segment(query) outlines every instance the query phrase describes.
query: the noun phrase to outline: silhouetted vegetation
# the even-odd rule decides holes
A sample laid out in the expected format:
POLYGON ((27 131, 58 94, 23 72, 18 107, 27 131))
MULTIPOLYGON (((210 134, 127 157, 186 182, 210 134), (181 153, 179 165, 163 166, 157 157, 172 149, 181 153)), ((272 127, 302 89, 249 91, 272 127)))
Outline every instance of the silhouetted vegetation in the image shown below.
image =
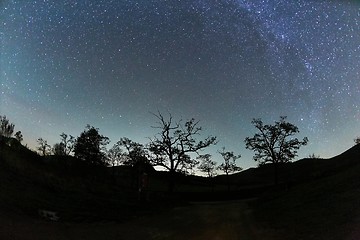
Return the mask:
POLYGON ((9 122, 9 121, 5 115, 3 116, 0 115, 0 136, 7 137, 11 137, 14 131, 15 124, 14 126, 14 124, 9 122))
POLYGON ((354 141, 356 145, 359 144, 360 144, 360 137, 358 137, 354 139, 354 141))
POLYGON ((229 175, 231 173, 237 172, 242 170, 242 168, 237 166, 235 161, 241 157, 241 155, 235 155, 234 152, 226 151, 224 146, 221 151, 218 151, 218 153, 222 156, 224 161, 218 168, 219 170, 223 171, 226 175, 227 181, 228 191, 230 190, 229 175))
POLYGON ((57 143, 53 145, 52 151, 54 155, 61 155, 59 156, 71 155, 73 151, 75 144, 75 139, 72 135, 68 135, 64 133, 60 134, 60 136, 61 140, 60 143, 57 143))
POLYGON ((297 150, 302 146, 307 144, 308 140, 306 137, 301 141, 299 139, 292 137, 299 132, 298 127, 293 124, 286 121, 286 117, 280 117, 280 121, 276 121, 274 125, 264 124, 261 119, 253 119, 252 123, 258 131, 252 138, 248 137, 245 139, 246 147, 247 148, 255 152, 253 159, 258 162, 260 165, 264 164, 269 163, 273 164, 274 170, 275 184, 279 183, 278 182, 278 169, 280 164, 286 163, 290 162, 293 158, 297 156, 297 150))
POLYGON ((196 137, 202 132, 202 128, 198 126, 199 122, 194 119, 191 119, 182 124, 181 120, 175 123, 171 115, 166 120, 161 113, 155 114, 155 116, 158 120, 158 125, 154 127, 160 131, 154 138, 150 138, 149 149, 151 155, 150 159, 153 165, 163 167, 170 172, 170 178, 169 191, 172 192, 174 188, 175 174, 177 172, 184 172, 186 173, 194 168, 199 163, 190 155, 197 152, 205 148, 216 143, 216 137, 210 136, 203 140, 197 140, 196 137))
MULTIPOLYGON (((290 150, 291 155, 280 154, 278 146, 272 150, 279 156, 288 156, 287 160, 279 160, 279 185, 275 188, 268 183, 274 178, 272 166, 263 159, 257 160, 262 162, 262 167, 250 169, 234 174, 230 174, 240 169, 235 162, 240 156, 225 150, 219 151, 224 160, 219 169, 226 174, 214 177, 216 165, 209 154, 198 155, 194 152, 185 152, 181 154, 194 153, 196 164, 200 162, 198 169, 207 174, 208 178, 181 174, 181 167, 173 172, 155 171, 149 164, 148 155, 155 156, 143 146, 127 138, 121 138, 109 151, 105 152, 105 147, 108 142, 107 137, 101 135, 97 128, 87 126, 78 138, 77 144, 82 143, 84 154, 89 149, 92 155, 79 157, 76 150, 74 157, 65 147, 64 141, 56 144, 51 155, 49 144, 41 138, 41 147, 38 154, 23 146, 18 139, 2 136, 0 143, 0 180, 2 184, 0 195, 0 211, 8 214, 12 211, 21 216, 25 215, 31 219, 37 219, 39 210, 55 212, 68 226, 75 222, 79 226, 85 222, 95 222, 100 221, 105 224, 110 221, 115 224, 136 215, 143 215, 157 213, 166 206, 181 205, 181 212, 187 210, 181 221, 189 222, 189 218, 208 219, 210 210, 219 214, 224 211, 228 213, 237 208, 236 221, 243 221, 262 230, 264 239, 270 235, 277 239, 305 239, 308 235, 315 239, 341 239, 351 222, 356 220, 358 210, 359 188, 358 180, 360 148, 359 144, 338 156, 330 159, 320 159, 314 154, 305 159, 290 164, 291 156, 295 156, 297 148, 290 150), (204 204, 197 204, 195 209, 183 203, 190 201, 209 201, 254 198, 258 198, 246 207, 247 202, 218 203, 220 207, 203 208, 204 204), (171 194, 167 193, 168 183, 173 177, 172 172, 177 178, 177 192, 171 194), (232 190, 231 194, 225 194, 230 185, 232 190), (99 157, 94 163, 86 160, 99 157), (337 231, 328 231, 335 225, 337 231), (206 209, 205 213, 198 212, 199 209, 206 209), (110 164, 111 168, 99 167, 110 164)), ((298 147, 306 144, 307 140, 300 141, 290 137, 299 132, 292 124, 280 126, 281 121, 273 126, 257 129, 266 136, 272 136, 267 141, 277 146, 276 140, 282 139, 282 145, 295 147, 287 142, 298 143, 298 147), (276 129, 276 126, 284 128, 288 127, 293 130, 276 129)), ((187 132, 185 126, 173 129, 176 125, 170 125, 164 141, 181 142, 178 136, 187 132)), ((180 149, 175 146, 171 149, 181 160, 180 149)), ((196 145, 202 142, 192 138, 184 138, 196 145)), ((163 221, 168 221, 171 210, 163 221)), ((0 219, 8 219, 6 215, 0 219)), ((38 218, 35 223, 42 222, 38 218)), ((161 144, 160 148, 167 149, 161 144)), ((64 135, 63 139, 70 139, 64 135)))
POLYGON ((23 140, 23 136, 21 132, 22 131, 17 131, 14 135, 15 139, 19 141, 20 142, 24 141, 23 140))
POLYGON ((77 139, 74 148, 74 156, 79 159, 84 161, 92 165, 96 165, 105 166, 107 165, 107 161, 105 151, 105 146, 109 143, 109 139, 99 133, 99 129, 89 125, 87 125, 84 131, 80 135, 77 139))
POLYGON ((123 162, 123 153, 119 145, 117 144, 116 144, 111 147, 111 148, 107 150, 106 154, 107 160, 109 165, 115 169, 114 167, 122 164, 123 162))
MULTIPOLYGON (((328 213, 328 209, 335 209, 326 220, 324 224, 329 227, 331 223, 337 223, 342 227, 341 222, 347 220, 357 196, 353 191, 352 186, 344 187, 355 174, 358 164, 359 149, 357 145, 351 150, 333 159, 327 160, 320 159, 313 153, 308 159, 288 164, 296 155, 296 150, 307 143, 307 138, 302 141, 291 138, 299 130, 293 125, 285 122, 284 117, 272 126, 254 120, 259 131, 252 140, 253 146, 259 147, 263 143, 271 143, 272 150, 278 158, 280 183, 286 191, 273 191, 268 184, 273 174, 271 167, 266 164, 273 161, 262 158, 257 159, 263 167, 232 174, 242 169, 235 165, 240 156, 223 149, 219 152, 225 161, 217 168, 225 172, 225 176, 215 176, 216 163, 209 154, 198 155, 197 151, 215 143, 214 136, 202 141, 195 139, 201 129, 193 119, 183 125, 173 122, 172 118, 164 119, 160 114, 158 118, 163 124, 160 133, 151 141, 148 148, 127 138, 122 138, 109 150, 105 152, 105 146, 109 143, 108 138, 100 134, 98 128, 87 126, 77 139, 62 133, 60 143, 55 144, 51 152, 50 147, 46 140, 40 138, 38 151, 43 157, 23 147, 17 138, 4 137, 1 145, 0 178, 7 186, 0 195, 0 203, 15 209, 19 209, 30 216, 37 217, 35 212, 39 209, 55 210, 60 215, 60 221, 75 222, 83 221, 116 220, 128 218, 133 214, 151 206, 153 212, 158 212, 166 202, 195 200, 200 201, 238 199, 254 197, 261 197, 249 209, 255 212, 256 223, 265 224, 275 229, 285 225, 290 228, 295 226, 296 231, 315 234, 326 234, 315 221, 309 231, 306 224, 300 224, 291 219, 296 217, 305 221, 314 212, 317 219, 322 219, 328 213), (166 153, 171 151, 175 171, 157 172, 150 168, 150 164, 163 159, 163 164, 171 166, 170 156, 166 153), (186 176, 180 172, 198 165, 199 170, 205 173, 209 177, 186 176), (178 180, 177 193, 165 194, 169 182, 175 176, 178 180), (335 186, 336 191, 349 195, 340 209, 337 204, 343 200, 339 194, 329 197, 335 186), (99 166, 112 165, 108 172, 112 173, 110 178, 99 166), (19 193, 14 184, 26 189, 19 193), (233 191, 229 194, 224 194, 230 186, 233 191), (305 200, 311 198, 314 204, 308 204, 305 200), (98 177, 89 178, 89 171, 98 177), (76 153, 71 156, 72 143, 76 153), (279 152, 286 147, 290 148, 284 153, 279 152), (316 186, 317 190, 310 190, 310 186, 316 186), (319 202, 324 203, 324 207, 318 207, 319 202), (299 203, 304 214, 299 213, 299 203), (328 192, 323 196, 321 188, 328 192), (286 210, 278 211, 281 207, 286 210), (272 220, 275 213, 277 218, 272 220), (192 153, 197 157, 193 159, 192 153)), ((297 234, 286 231, 283 239, 296 239, 297 234)), ((257 151, 257 156, 267 153, 257 151)))
POLYGON ((146 158, 147 153, 142 144, 135 142, 125 137, 122 137, 116 144, 120 149, 122 153, 122 163, 125 165, 131 166, 135 166, 138 164, 144 164, 149 163, 147 156, 146 158))
POLYGON ((200 162, 200 164, 198 168, 201 172, 206 173, 206 175, 210 178, 214 177, 216 174, 216 165, 217 165, 216 161, 214 161, 212 160, 212 156, 209 154, 203 154, 205 155, 201 155, 197 158, 200 162))
POLYGON ((46 156, 46 155, 50 154, 51 148, 52 147, 48 144, 47 140, 45 140, 41 137, 37 139, 38 145, 37 149, 40 153, 42 156, 46 156))
POLYGON ((315 155, 317 154, 313 153, 309 155, 308 158, 313 159, 320 159, 321 158, 320 155, 315 155))

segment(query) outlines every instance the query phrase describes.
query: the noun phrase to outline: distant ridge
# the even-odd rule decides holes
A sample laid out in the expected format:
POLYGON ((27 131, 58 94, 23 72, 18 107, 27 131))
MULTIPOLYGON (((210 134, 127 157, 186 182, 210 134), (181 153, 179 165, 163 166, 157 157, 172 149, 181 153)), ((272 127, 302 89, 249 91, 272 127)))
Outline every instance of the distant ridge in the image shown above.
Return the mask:
POLYGON ((349 160, 360 160, 360 144, 357 144, 354 146, 342 153, 337 156, 336 156, 331 159, 345 158, 349 160))
MULTIPOLYGON (((354 146, 342 153, 329 159, 315 158, 306 158, 290 163, 285 164, 280 167, 279 177, 282 183, 289 183, 293 184, 297 182, 309 181, 329 176, 348 169, 359 164, 360 164, 360 144, 354 146)), ((273 168, 271 164, 267 164, 257 168, 250 168, 241 172, 231 175, 230 180, 233 184, 237 184, 238 186, 271 185, 273 182, 273 168)), ((217 180, 221 182, 225 181, 225 176, 217 176, 217 180)))

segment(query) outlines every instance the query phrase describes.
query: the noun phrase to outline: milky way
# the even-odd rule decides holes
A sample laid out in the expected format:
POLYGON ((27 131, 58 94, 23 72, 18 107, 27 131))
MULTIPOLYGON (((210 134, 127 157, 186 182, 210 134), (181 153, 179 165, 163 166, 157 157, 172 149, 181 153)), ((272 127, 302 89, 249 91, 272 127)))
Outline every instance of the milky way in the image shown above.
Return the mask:
POLYGON ((26 142, 32 147, 39 136, 53 144, 58 141, 61 131, 77 136, 88 123, 97 127, 114 142, 125 136, 143 143, 154 133, 155 118, 149 112, 170 112, 177 118, 198 118, 208 134, 216 135, 219 139, 218 150, 223 146, 243 155, 240 165, 247 167, 253 165, 252 152, 245 150, 243 139, 256 131, 250 124, 252 118, 260 118, 269 123, 284 115, 300 128, 301 136, 309 136, 310 144, 301 151, 299 157, 305 157, 312 153, 328 158, 353 146, 353 139, 360 134, 360 5, 354 1, 248 1, 244 0, 230 1, 149 1, 6 1, 1 5, 1 45, 0 114, 5 115, 22 131, 26 142))

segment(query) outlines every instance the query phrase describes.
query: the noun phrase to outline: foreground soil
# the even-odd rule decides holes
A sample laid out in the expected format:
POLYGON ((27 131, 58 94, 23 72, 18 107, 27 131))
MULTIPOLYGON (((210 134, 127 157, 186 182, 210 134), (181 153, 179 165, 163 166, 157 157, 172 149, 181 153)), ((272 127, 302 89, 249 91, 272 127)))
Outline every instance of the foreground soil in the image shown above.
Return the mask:
POLYGON ((273 239, 270 232, 263 229, 253 221, 252 213, 248 205, 248 201, 235 201, 231 202, 217 202, 195 203, 165 211, 158 214, 154 213, 150 215, 134 218, 126 222, 121 223, 117 222, 83 222, 79 223, 57 222, 51 222, 40 219, 36 219, 12 213, 5 213, 0 216, 0 239, 19 239, 23 240, 30 239, 78 239, 121 239, 125 240, 130 239, 190 239, 219 240, 224 239, 228 240, 237 239, 273 239))

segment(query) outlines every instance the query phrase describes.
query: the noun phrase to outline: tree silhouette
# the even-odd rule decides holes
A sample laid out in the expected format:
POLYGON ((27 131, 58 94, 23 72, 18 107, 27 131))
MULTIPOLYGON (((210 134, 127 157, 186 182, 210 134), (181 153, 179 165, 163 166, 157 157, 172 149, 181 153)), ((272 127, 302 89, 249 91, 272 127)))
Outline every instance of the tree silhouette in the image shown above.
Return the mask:
POLYGON ((73 152, 76 140, 75 142, 75 140, 74 136, 66 134, 63 132, 64 133, 60 134, 61 139, 60 143, 62 146, 64 151, 64 155, 69 155, 73 152))
POLYGON ((65 148, 64 144, 62 143, 58 143, 54 144, 54 145, 52 149, 53 154, 55 155, 62 156, 66 155, 65 148))
POLYGON ((154 170, 148 158, 148 153, 142 144, 133 141, 128 138, 122 137, 116 144, 122 152, 121 157, 121 163, 127 166, 131 166, 132 180, 131 184, 136 187, 139 192, 139 199, 141 196, 147 187, 148 179, 148 173, 154 170))
POLYGON ((222 150, 217 152, 222 156, 224 161, 218 168, 220 170, 224 172, 225 172, 227 181, 228 192, 230 189, 229 174, 232 173, 243 170, 242 169, 242 168, 237 166, 235 161, 241 157, 241 155, 235 155, 234 152, 230 151, 225 151, 225 147, 223 147, 222 150))
POLYGON ((122 162, 123 157, 123 153, 121 149, 118 144, 114 144, 108 151, 107 149, 106 155, 109 165, 113 167, 116 166, 120 165, 122 162))
POLYGON ((320 159, 321 158, 320 155, 317 155, 314 153, 310 154, 309 154, 308 158, 313 159, 320 159))
POLYGON ((253 159, 261 164, 272 163, 274 167, 275 184, 279 183, 278 182, 278 164, 290 162, 293 158, 297 156, 297 150, 302 146, 307 144, 309 140, 305 137, 301 142, 299 139, 292 137, 299 132, 298 127, 286 121, 286 117, 281 115, 280 121, 276 121, 274 125, 264 125, 261 119, 253 119, 252 123, 258 131, 252 138, 248 137, 245 140, 246 148, 254 151, 255 153, 253 159))
POLYGON ((144 164, 148 163, 148 160, 146 156, 147 154, 145 150, 143 145, 139 143, 133 141, 128 138, 125 137, 120 139, 117 143, 117 144, 122 151, 123 152, 122 157, 122 162, 124 165, 135 166, 138 164, 144 164))
POLYGON ((44 138, 41 138, 41 137, 37 139, 37 141, 39 145, 37 148, 37 149, 43 157, 44 156, 45 156, 49 154, 51 146, 47 143, 47 140, 42 139, 44 138))
POLYGON ((205 155, 201 155, 197 158, 200 162, 200 164, 198 168, 200 171, 206 173, 209 178, 211 178, 215 176, 216 172, 215 173, 217 163, 210 158, 213 157, 209 154, 203 154, 205 155))
POLYGON ((99 129, 89 125, 87 125, 84 131, 80 135, 77 139, 74 148, 75 157, 93 165, 100 165, 104 166, 107 164, 106 157, 104 152, 105 150, 105 146, 109 143, 109 139, 103 135, 99 134, 99 129))
POLYGON ((16 139, 21 143, 23 140, 23 136, 21 132, 22 131, 17 131, 14 135, 15 139, 16 139))
POLYGON ((11 124, 5 115, 4 116, 0 116, 0 136, 9 137, 11 137, 14 131, 14 127, 16 126, 12 123, 11 124))
POLYGON ((70 155, 72 152, 74 148, 75 144, 75 139, 72 135, 68 135, 64 133, 63 133, 61 134, 60 135, 60 143, 57 143, 53 145, 52 151, 54 155, 70 155))
POLYGON ((360 144, 360 137, 358 137, 354 139, 355 145, 360 144))
POLYGON ((208 178, 212 193, 214 190, 214 180, 213 178, 216 174, 216 165, 217 163, 210 158, 213 157, 209 154, 205 154, 197 157, 198 161, 199 159, 200 164, 198 168, 201 172, 206 173, 208 178))
POLYGON ((170 178, 169 191, 173 192, 174 184, 174 179, 176 172, 180 172, 185 170, 192 169, 197 163, 196 159, 191 158, 190 154, 197 153, 201 150, 211 145, 216 143, 216 137, 210 136, 200 141, 195 138, 199 136, 202 128, 198 126, 199 122, 192 119, 189 120, 183 124, 179 121, 175 123, 170 113, 169 118, 165 119, 161 113, 154 114, 158 121, 158 125, 153 127, 161 131, 151 139, 148 148, 151 154, 151 158, 150 159, 153 165, 163 167, 170 172, 170 178))

